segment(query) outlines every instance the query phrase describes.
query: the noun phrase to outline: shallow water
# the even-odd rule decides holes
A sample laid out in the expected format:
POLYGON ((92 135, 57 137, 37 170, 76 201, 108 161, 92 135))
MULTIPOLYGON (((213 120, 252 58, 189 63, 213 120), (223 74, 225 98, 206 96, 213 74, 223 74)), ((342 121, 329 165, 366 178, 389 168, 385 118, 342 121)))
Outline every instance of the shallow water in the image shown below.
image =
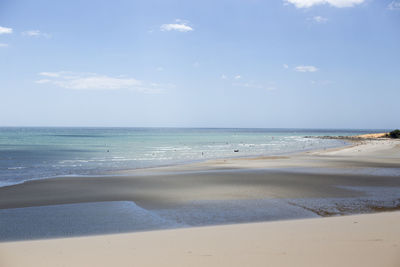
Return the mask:
POLYGON ((335 140, 312 138, 304 138, 304 136, 347 135, 353 135, 374 132, 379 132, 383 130, 329 130, 307 129, 218 129, 180 128, 23 128, 6 127, 0 129, 0 186, 15 184, 28 180, 67 175, 85 175, 100 174, 110 171, 141 168, 183 163, 217 158, 283 154, 298 151, 325 148, 339 146, 345 143, 341 140, 335 140), (236 154, 233 150, 240 150, 236 154))
POLYGON ((346 186, 342 188, 363 192, 363 196, 353 197, 301 198, 272 198, 250 199, 210 200, 193 201, 182 205, 164 209, 147 210, 130 201, 97 202, 8 209, 0 209, 0 242, 9 241, 79 236, 156 230, 198 226, 203 226, 293 219, 375 212, 377 208, 391 208, 400 206, 400 192, 398 188, 388 187, 369 187, 365 186, 353 187, 346 186))

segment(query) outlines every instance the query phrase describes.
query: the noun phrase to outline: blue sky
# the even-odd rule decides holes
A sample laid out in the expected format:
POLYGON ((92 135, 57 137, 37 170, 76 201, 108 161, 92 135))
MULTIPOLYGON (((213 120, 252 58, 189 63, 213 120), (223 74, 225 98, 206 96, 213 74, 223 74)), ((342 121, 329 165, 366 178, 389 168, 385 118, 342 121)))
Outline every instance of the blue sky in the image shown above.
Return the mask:
POLYGON ((16 1, 0 0, 0 126, 133 126, 202 127, 243 127, 356 128, 399 128, 400 70, 400 0, 307 0, 151 1, 16 1))

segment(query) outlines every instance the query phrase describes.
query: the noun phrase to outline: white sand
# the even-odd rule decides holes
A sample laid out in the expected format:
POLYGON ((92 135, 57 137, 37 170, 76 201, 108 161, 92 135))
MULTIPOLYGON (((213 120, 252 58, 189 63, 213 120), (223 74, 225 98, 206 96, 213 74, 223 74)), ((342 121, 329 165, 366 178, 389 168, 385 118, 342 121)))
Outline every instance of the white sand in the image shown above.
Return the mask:
POLYGON ((275 222, 196 228, 89 237, 6 243, 0 243, 0 266, 12 267, 17 266, 97 266, 223 266, 351 266, 370 267, 400 266, 400 212, 374 214, 275 222))

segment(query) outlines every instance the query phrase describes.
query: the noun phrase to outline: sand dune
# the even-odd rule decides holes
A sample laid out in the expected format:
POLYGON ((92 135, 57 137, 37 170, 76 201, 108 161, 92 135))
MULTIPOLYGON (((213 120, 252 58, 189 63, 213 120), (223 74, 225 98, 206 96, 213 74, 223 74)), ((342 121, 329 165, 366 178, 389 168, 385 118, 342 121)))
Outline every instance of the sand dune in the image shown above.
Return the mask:
POLYGON ((86 266, 190 266, 315 266, 327 266, 400 267, 400 228, 398 224, 400 220, 400 212, 365 215, 260 223, 171 230, 115 235, 9 243, 0 243, 0 266, 15 267, 24 266, 86 266))

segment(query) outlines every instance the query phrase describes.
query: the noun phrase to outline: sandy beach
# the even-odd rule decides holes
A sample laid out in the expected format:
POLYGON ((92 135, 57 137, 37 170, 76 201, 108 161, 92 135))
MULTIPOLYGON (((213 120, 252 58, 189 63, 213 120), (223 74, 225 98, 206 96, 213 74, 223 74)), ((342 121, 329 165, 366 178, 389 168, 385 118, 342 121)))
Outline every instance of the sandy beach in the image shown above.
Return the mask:
POLYGON ((4 242, 0 244, 0 266, 7 266, 43 266, 107 266, 114 262, 121 266, 128 266, 132 260, 142 266, 158 266, 166 262, 171 266, 243 266, 248 261, 254 266, 265 266, 266 262, 274 266, 352 266, 398 266, 400 234, 397 226, 400 216, 398 212, 328 218, 314 218, 322 217, 397 210, 400 206, 400 141, 388 139, 355 141, 346 147, 267 157, 222 159, 184 165, 126 171, 103 176, 83 177, 64 177, 32 181, 0 188, 0 217, 3 221, 0 233, 4 242), (56 238, 63 238, 35 241, 23 241, 31 239, 56 238), (17 257, 20 250, 26 251, 25 257, 17 257), (164 230, 159 229, 182 227, 186 229, 164 230))
POLYGON ((118 172, 111 175, 88 177, 69 177, 28 181, 24 183, 0 188, 0 209, 4 209, 39 206, 89 202, 114 201, 132 201, 146 209, 170 208, 195 201, 212 200, 253 199, 310 198, 349 197, 366 195, 361 189, 400 188, 400 144, 398 140, 383 139, 358 142, 345 147, 319 151, 309 151, 291 155, 250 158, 239 158, 214 160, 192 164, 118 172))
POLYGON ((26 266, 136 266, 308 266, 372 266, 398 267, 400 263, 400 228, 397 224, 400 220, 400 212, 347 216, 340 217, 245 224, 208 227, 101 236, 21 242, 0 243, 0 265, 9 267, 26 266))

